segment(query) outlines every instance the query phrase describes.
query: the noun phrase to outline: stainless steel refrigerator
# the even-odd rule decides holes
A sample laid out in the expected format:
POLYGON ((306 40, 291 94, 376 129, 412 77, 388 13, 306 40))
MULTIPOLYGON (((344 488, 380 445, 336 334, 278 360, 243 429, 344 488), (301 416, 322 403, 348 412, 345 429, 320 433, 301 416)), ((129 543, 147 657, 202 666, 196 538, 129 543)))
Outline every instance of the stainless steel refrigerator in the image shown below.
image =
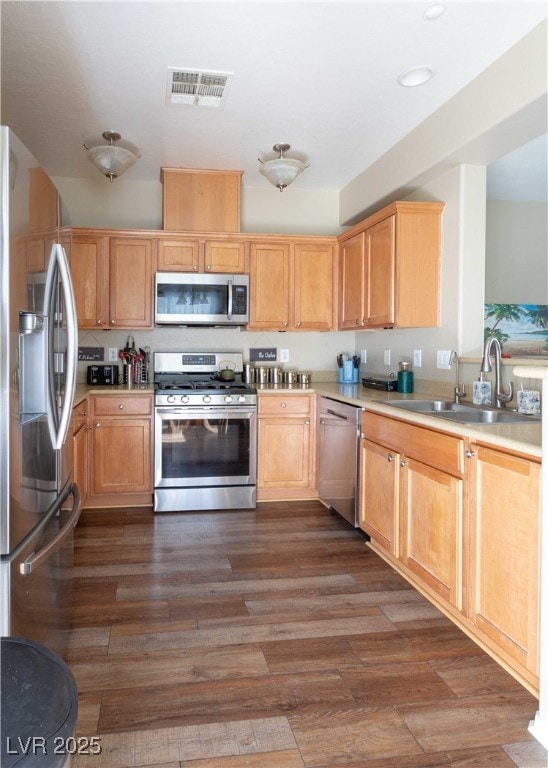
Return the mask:
POLYGON ((80 496, 73 481, 71 420, 76 377, 77 347, 77 323, 70 273, 64 246, 71 240, 61 226, 61 204, 55 187, 28 150, 6 126, 0 128, 0 545, 0 635, 23 636, 41 643, 63 655, 68 637, 68 602, 70 598, 74 527, 80 515, 80 496))

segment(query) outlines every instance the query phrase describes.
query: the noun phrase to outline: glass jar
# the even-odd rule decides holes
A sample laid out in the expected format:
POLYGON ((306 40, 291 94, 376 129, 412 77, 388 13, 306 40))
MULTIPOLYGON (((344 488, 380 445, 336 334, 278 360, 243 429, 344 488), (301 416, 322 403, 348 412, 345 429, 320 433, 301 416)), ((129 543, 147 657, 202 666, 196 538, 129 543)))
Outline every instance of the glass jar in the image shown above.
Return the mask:
POLYGON ((397 388, 399 393, 413 393, 414 388, 413 375, 411 368, 411 363, 403 361, 399 363, 399 369, 397 376, 397 388))

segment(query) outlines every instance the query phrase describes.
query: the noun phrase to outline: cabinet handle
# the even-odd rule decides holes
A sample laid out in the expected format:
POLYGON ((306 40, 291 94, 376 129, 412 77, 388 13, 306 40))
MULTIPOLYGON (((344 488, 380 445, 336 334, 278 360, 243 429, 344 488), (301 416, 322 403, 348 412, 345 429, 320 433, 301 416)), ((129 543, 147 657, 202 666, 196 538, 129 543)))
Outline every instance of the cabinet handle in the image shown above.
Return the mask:
POLYGON ((404 460, 401 460, 400 463, 400 467, 407 467, 408 465, 408 461, 404 460))
POLYGON ((471 458, 475 456, 475 452, 471 450, 467 450, 466 452, 465 450, 465 457, 467 458, 471 458))
POLYGON ((394 461, 395 460, 395 456, 391 454, 388 454, 387 457, 387 461, 390 463, 394 461))
POLYGON ((119 404, 118 408, 121 409, 125 408, 124 407, 124 406, 123 404, 119 404))

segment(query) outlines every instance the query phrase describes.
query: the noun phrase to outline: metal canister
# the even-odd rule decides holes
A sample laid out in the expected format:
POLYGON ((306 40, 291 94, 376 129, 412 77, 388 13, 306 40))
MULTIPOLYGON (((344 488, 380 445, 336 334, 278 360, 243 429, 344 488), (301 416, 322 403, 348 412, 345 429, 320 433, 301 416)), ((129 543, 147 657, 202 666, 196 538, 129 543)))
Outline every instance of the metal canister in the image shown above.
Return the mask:
POLYGON ((243 368, 243 381, 246 383, 254 383, 255 379, 255 367, 250 363, 244 363, 243 368))
POLYGON ((285 384, 291 385, 295 384, 297 381, 297 372, 293 370, 288 370, 283 372, 283 380, 285 384))
POLYGON ((403 361, 399 363, 399 369, 397 376, 397 388, 399 393, 413 393, 414 387, 414 383, 413 381, 414 377, 411 369, 411 363, 403 361))
POLYGON ((256 383, 262 384, 266 384, 268 381, 268 368, 265 366, 258 366, 255 370, 255 379, 256 383))
POLYGON ((280 367, 274 366, 269 368, 269 379, 270 383, 275 384, 280 384, 282 379, 281 374, 282 372, 280 367))
POLYGON ((311 374, 308 372, 299 372, 297 375, 297 381, 303 386, 309 386, 310 382, 311 374))

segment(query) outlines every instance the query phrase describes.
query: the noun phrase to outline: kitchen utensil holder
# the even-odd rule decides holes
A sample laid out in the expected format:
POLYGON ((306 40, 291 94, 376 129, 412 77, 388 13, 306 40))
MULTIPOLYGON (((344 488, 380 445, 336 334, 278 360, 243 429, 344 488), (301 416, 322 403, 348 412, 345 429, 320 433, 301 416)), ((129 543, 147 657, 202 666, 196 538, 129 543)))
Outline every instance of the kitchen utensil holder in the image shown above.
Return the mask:
POLYGON ((338 368, 338 383, 347 384, 351 384, 358 383, 359 379, 359 368, 354 367, 352 361, 344 361, 342 367, 338 368))
MULTIPOLYGON (((146 361, 141 360, 135 361, 131 364, 132 369, 132 381, 134 386, 147 386, 149 382, 149 366, 146 361)), ((123 373, 122 378, 123 384, 128 385, 128 371, 130 364, 125 364, 123 367, 123 373)))

